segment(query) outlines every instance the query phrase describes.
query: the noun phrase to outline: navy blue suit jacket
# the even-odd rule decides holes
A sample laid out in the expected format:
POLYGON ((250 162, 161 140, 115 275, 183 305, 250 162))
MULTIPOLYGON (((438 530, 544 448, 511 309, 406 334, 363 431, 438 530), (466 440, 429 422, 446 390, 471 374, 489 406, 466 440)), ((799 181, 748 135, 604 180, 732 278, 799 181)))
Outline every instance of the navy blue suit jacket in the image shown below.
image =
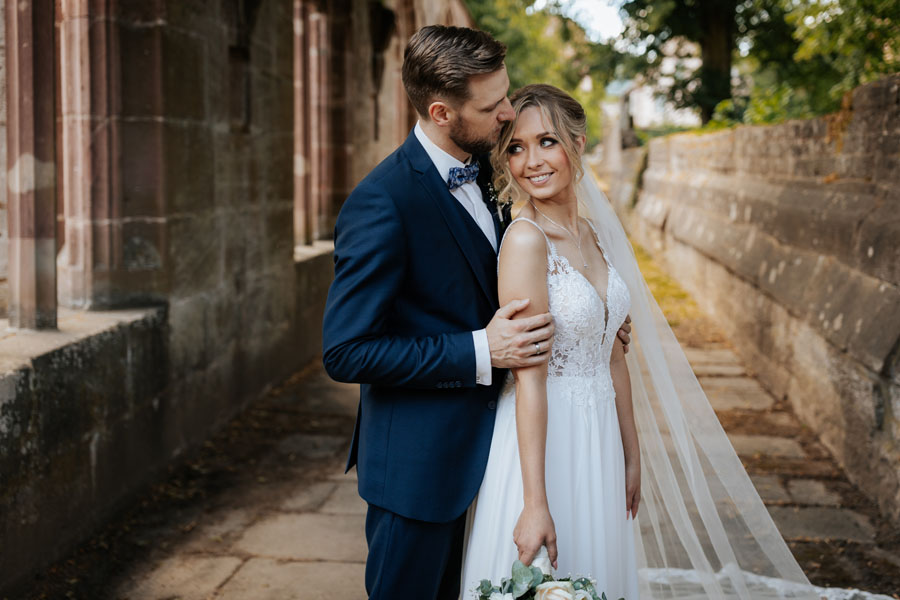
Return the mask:
MULTIPOLYGON (((411 519, 443 523, 459 517, 474 499, 482 480, 493 430, 496 402, 505 371, 493 370, 493 386, 477 386, 473 331, 486 327, 497 307, 496 253, 480 229, 450 191, 412 131, 403 145, 383 161, 353 190, 340 211, 335 230, 335 279, 330 289, 325 310, 323 361, 328 374, 337 381, 361 383, 361 401, 347 467, 357 466, 360 495, 368 502, 411 519)), ((483 160, 479 186, 490 179, 483 160)), ((490 205, 498 238, 500 232, 495 208, 490 205)))

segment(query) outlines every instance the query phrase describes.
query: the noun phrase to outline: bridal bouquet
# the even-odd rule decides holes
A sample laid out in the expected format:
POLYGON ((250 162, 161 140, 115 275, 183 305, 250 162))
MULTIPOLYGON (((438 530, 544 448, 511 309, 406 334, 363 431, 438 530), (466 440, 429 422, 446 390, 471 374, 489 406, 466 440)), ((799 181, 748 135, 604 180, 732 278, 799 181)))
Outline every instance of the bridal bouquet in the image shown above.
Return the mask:
POLYGON ((513 563, 511 577, 502 579, 499 585, 495 585, 485 578, 475 590, 478 600, 607 600, 605 593, 597 594, 593 581, 585 577, 574 579, 570 577, 555 579, 551 574, 549 558, 539 555, 532 563, 530 567, 517 560, 513 563))

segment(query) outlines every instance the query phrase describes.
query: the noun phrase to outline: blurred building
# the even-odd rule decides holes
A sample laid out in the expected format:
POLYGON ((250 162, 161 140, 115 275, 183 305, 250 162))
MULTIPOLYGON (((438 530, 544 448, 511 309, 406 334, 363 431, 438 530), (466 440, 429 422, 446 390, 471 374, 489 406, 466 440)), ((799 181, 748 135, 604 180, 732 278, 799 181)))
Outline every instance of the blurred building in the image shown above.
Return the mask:
POLYGON ((403 47, 414 30, 429 23, 473 24, 462 0, 256 0, 91 2, 87 0, 5 1, 1 31, 0 150, 8 165, 0 174, 0 323, 0 547, 16 552, 0 552, 0 591, 7 590, 38 565, 54 559, 103 521, 109 510, 147 482, 177 454, 204 438, 268 387, 315 358, 320 350, 321 312, 332 271, 330 238, 335 214, 356 181, 406 137, 415 117, 399 81, 403 47))

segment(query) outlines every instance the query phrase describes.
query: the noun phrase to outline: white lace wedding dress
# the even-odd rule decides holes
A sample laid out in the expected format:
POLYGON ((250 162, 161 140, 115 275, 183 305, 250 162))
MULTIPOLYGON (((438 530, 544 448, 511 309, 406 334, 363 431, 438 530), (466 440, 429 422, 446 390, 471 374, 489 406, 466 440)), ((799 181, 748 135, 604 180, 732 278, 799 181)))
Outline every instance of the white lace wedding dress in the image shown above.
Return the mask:
MULTIPOLYGON (((545 478, 550 511, 555 523, 558 540, 558 575, 590 576, 596 580, 598 592, 605 591, 608 598, 638 599, 634 520, 626 519, 624 456, 609 360, 617 332, 630 308, 629 290, 607 258, 608 278, 603 295, 559 253, 547 237, 549 308, 557 328, 548 369, 547 392, 548 412, 545 478)), ((515 388, 510 374, 499 399, 490 453, 482 486, 469 517, 470 525, 462 573, 462 596, 468 600, 482 578, 498 583, 502 577, 508 577, 517 552, 512 533, 523 506, 523 489, 516 432, 515 388)), ((512 222, 526 221, 544 232, 535 222, 520 218, 512 222)))

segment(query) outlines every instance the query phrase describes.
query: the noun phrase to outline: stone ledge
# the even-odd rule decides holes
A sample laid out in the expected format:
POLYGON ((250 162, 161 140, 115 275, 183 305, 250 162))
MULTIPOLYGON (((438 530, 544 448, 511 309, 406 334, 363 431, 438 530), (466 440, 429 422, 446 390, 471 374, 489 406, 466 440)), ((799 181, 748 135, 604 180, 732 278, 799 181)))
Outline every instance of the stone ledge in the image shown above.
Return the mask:
POLYGON ((334 243, 330 240, 314 241, 312 245, 298 245, 294 247, 294 258, 295 262, 301 262, 310 260, 333 253, 334 249, 334 243))
POLYGON ((177 430, 178 414, 166 392, 168 379, 168 313, 165 305, 151 308, 103 312, 59 310, 58 331, 8 330, 0 332, 0 527, 4 532, 4 545, 16 548, 16 553, 0 553, 0 590, 13 586, 33 570, 57 558, 105 518, 125 496, 146 483, 179 447, 166 432, 177 430))
POLYGON ((50 331, 16 330, 9 328, 8 319, 0 319, 0 378, 20 368, 31 366, 32 359, 84 341, 94 336, 147 319, 158 318, 165 309, 160 306, 138 309, 110 311, 88 311, 58 308, 58 329, 50 331))

